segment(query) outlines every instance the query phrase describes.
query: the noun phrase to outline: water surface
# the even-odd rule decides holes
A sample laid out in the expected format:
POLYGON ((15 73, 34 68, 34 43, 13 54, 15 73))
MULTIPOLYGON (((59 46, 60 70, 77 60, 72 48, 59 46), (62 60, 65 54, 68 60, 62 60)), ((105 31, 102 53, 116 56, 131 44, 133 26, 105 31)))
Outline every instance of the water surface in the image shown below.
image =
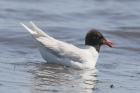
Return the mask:
POLYGON ((140 33, 140 11, 139 0, 107 0, 109 1, 101 0, 87 0, 89 1, 81 0, 72 0, 68 1, 62 0, 57 1, 57 0, 52 1, 46 0, 11 0, 1 0, 0 6, 0 24, 1 22, 0 31, 0 54, 0 72, 1 70, 0 79, 0 92, 3 93, 67 93, 131 93, 139 93, 140 89, 140 62, 139 64, 140 56, 140 39, 139 41, 140 33), (55 38, 74 45, 80 48, 85 48, 84 41, 85 35, 90 29, 94 28, 99 30, 107 38, 111 40, 115 43, 115 48, 110 48, 107 46, 102 46, 101 49, 99 58, 95 70, 85 70, 75 69, 53 64, 46 64, 46 61, 43 60, 38 50, 34 41, 27 31, 20 25, 20 21, 30 27, 28 20, 32 20, 35 24, 49 35, 55 38), (113 84, 114 88, 109 87, 113 84))

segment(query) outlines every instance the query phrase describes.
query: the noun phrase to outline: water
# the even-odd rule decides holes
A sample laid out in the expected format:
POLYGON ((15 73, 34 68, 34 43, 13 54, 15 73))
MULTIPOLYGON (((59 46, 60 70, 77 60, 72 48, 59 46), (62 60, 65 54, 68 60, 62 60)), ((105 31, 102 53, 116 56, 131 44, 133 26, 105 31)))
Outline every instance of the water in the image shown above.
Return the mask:
POLYGON ((0 6, 0 24, 1 22, 0 31, 0 72, 0 93, 139 93, 140 89, 140 62, 139 64, 140 56, 140 39, 139 41, 140 33, 140 11, 139 0, 86 0, 58 0, 60 1, 54 0, 53 1, 47 0, 6 0, 1 0, 0 6), (42 59, 34 41, 27 31, 20 25, 20 21, 30 27, 28 20, 32 20, 36 25, 48 34, 52 36, 57 39, 76 45, 77 47, 84 48, 84 39, 85 35, 90 29, 94 28, 100 30, 106 38, 112 40, 115 44, 115 48, 110 48, 107 46, 102 46, 101 49, 99 58, 95 70, 86 70, 74 69, 57 65, 52 64, 48 64, 42 59), (110 84, 114 86, 114 88, 110 88, 110 84))

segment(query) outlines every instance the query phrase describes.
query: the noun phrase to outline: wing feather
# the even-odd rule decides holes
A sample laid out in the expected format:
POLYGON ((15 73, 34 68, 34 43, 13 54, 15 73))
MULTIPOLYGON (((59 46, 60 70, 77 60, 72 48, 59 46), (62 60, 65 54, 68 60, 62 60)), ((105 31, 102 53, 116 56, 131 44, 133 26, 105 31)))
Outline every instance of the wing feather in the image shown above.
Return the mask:
POLYGON ((37 42, 38 41, 45 47, 47 51, 54 55, 55 55, 59 58, 66 58, 70 59, 75 62, 80 62, 82 61, 78 61, 81 60, 81 55, 80 57, 82 50, 78 48, 71 44, 68 44, 64 42, 57 40, 53 40, 53 41, 49 39, 44 37, 39 37, 41 38, 37 38, 37 42))

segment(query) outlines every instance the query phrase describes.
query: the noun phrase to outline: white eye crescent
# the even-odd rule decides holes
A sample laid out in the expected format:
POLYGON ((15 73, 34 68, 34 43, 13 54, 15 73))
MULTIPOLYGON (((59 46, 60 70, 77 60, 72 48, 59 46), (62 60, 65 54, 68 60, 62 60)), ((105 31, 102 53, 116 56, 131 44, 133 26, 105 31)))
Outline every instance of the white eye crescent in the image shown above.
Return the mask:
POLYGON ((98 36, 95 38, 100 39, 98 36))

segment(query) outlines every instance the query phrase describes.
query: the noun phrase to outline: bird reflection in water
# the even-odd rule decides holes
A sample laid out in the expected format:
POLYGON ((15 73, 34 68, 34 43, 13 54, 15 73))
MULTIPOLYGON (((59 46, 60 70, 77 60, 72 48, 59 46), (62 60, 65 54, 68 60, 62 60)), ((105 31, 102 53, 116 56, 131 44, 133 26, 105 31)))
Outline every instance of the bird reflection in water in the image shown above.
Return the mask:
POLYGON ((31 90, 34 92, 40 93, 41 92, 46 93, 50 92, 51 93, 67 93, 71 92, 74 93, 78 92, 82 93, 90 93, 94 91, 95 89, 96 81, 97 83, 96 74, 97 70, 96 69, 88 70, 75 69, 58 65, 54 64, 39 63, 34 66, 36 66, 36 70, 29 71, 35 75, 34 79, 33 77, 34 84, 31 90))

